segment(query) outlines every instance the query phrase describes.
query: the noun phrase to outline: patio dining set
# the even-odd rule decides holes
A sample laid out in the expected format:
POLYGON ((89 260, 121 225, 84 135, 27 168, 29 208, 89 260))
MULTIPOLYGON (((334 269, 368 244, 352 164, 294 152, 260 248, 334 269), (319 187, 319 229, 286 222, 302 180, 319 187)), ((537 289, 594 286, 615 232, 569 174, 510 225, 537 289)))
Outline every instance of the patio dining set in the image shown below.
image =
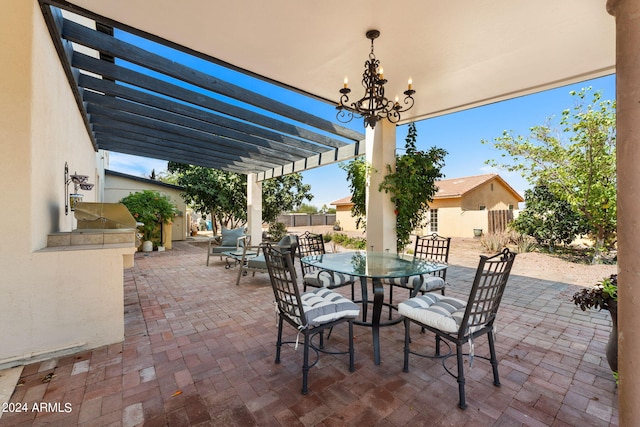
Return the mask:
MULTIPOLYGON (((506 249, 492 256, 481 256, 467 300, 445 296, 447 264, 451 239, 434 234, 416 237, 412 254, 400 254, 362 250, 328 253, 325 249, 323 235, 307 232, 300 235, 287 235, 277 243, 263 243, 252 247, 248 236, 238 234, 233 248, 228 238, 225 250, 217 249, 215 253, 225 260, 226 268, 238 268, 236 285, 240 285, 241 277, 258 272, 268 273, 278 314, 275 364, 279 364, 283 345, 303 346, 302 377, 302 395, 309 392, 309 370, 318 363, 321 353, 349 356, 349 372, 354 372, 354 325, 371 328, 374 364, 381 365, 380 328, 400 324, 404 325, 404 372, 410 372, 410 355, 441 360, 445 371, 457 380, 459 395, 458 407, 467 408, 465 393, 465 364, 471 367, 476 359, 486 359, 491 365, 494 386, 500 386, 494 331, 494 323, 516 254, 506 249), (433 348, 412 348, 411 327, 416 324, 422 334, 428 331, 435 335, 433 348), (483 335, 487 335, 489 355, 476 355, 474 340, 483 335), (333 329, 342 325, 348 328, 347 341, 337 339, 328 344, 333 329), (283 341, 283 327, 286 322, 298 332, 294 341, 283 341), (403 289, 409 294, 399 303, 393 302, 393 288, 403 289), (455 357, 455 369, 446 364, 450 357, 455 357), (349 289, 348 295, 338 292, 343 287, 349 289), (373 298, 369 298, 369 285, 373 291, 373 298), (310 362, 310 351, 316 356, 310 362), (356 298, 358 283, 361 290, 356 298), (386 307, 388 315, 382 314, 386 307), (295 267, 298 258, 299 270, 295 267)), ((210 245, 207 262, 213 253, 210 245)))

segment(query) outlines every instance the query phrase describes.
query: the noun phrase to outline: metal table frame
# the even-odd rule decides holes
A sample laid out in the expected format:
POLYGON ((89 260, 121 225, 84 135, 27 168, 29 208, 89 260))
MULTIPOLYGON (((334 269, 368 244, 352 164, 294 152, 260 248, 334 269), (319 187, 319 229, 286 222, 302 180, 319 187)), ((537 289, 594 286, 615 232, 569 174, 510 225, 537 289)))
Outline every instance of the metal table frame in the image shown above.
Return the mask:
POLYGON ((301 262, 326 270, 360 277, 362 290, 362 300, 357 302, 361 302, 363 306, 363 319, 354 323, 359 325, 370 326, 372 331, 374 354, 374 361, 375 365, 380 365, 380 345, 379 330, 380 326, 388 326, 401 322, 400 318, 381 323, 381 315, 384 304, 384 286, 381 279, 404 277, 429 274, 447 268, 447 265, 443 263, 427 261, 409 256, 398 255, 394 253, 369 251, 356 251, 352 252, 332 253, 303 257, 301 262), (367 285, 367 278, 371 279, 374 294, 372 318, 371 322, 367 322, 367 307, 369 303, 367 285))

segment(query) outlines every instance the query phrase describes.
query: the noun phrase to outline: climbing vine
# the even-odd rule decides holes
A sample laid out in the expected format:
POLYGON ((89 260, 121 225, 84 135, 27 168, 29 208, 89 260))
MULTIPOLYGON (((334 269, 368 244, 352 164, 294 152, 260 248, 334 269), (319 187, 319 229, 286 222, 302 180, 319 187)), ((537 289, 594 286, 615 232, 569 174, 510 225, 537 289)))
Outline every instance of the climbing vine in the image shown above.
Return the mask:
POLYGON ((356 218, 356 229, 361 227, 366 229, 366 192, 367 182, 371 171, 371 167, 363 156, 356 158, 345 164, 341 164, 340 167, 347 172, 347 179, 351 193, 351 201, 353 205, 351 209, 351 216, 356 218))
POLYGON ((415 124, 411 123, 408 128, 408 132, 405 142, 405 154, 396 156, 396 166, 394 170, 387 164, 388 172, 380 185, 379 190, 391 194, 391 201, 395 204, 397 245, 397 251, 401 253, 410 241, 411 232, 423 224, 429 205, 437 191, 435 181, 443 177, 441 171, 447 151, 441 148, 433 147, 426 151, 416 149, 417 132, 415 124))

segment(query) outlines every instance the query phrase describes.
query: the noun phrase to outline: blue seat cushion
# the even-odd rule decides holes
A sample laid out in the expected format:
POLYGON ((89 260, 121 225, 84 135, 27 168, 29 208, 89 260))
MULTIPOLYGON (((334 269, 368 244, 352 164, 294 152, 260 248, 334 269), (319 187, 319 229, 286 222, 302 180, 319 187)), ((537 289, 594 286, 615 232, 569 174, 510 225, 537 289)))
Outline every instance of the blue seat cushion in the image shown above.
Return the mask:
POLYGON ((245 232, 243 227, 235 229, 227 229, 223 228, 221 231, 221 235, 222 237, 220 245, 222 247, 236 247, 238 243, 238 238, 244 236, 245 232))
POLYGON ((266 260, 264 255, 258 255, 258 256, 251 258, 250 257, 247 261, 247 267, 253 269, 265 269, 266 271, 267 267, 266 260))
POLYGON ((343 318, 356 318, 360 312, 359 306, 352 301, 334 291, 324 288, 317 289, 301 294, 301 299, 308 326, 316 326, 343 318))
POLYGON ((441 330, 445 332, 454 333, 459 330, 466 307, 466 303, 458 299, 441 295, 436 293, 428 293, 406 300, 398 305, 398 313, 408 318, 415 320, 420 323, 441 330))

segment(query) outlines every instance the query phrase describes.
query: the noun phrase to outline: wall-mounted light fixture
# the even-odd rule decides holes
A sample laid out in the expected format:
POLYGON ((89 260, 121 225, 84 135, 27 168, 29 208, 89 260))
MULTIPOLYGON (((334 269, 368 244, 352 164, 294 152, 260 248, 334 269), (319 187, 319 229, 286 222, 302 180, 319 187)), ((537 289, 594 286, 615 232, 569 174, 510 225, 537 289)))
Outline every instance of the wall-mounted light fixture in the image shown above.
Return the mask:
POLYGON ((69 175, 69 171, 67 162, 65 162, 64 172, 65 192, 65 215, 68 215, 69 211, 74 211, 75 209, 76 203, 82 201, 83 195, 78 193, 79 189, 87 191, 91 190, 95 184, 88 183, 87 181, 89 177, 86 175, 79 175, 76 173, 69 175), (69 194, 69 184, 74 183, 74 193, 69 194))

